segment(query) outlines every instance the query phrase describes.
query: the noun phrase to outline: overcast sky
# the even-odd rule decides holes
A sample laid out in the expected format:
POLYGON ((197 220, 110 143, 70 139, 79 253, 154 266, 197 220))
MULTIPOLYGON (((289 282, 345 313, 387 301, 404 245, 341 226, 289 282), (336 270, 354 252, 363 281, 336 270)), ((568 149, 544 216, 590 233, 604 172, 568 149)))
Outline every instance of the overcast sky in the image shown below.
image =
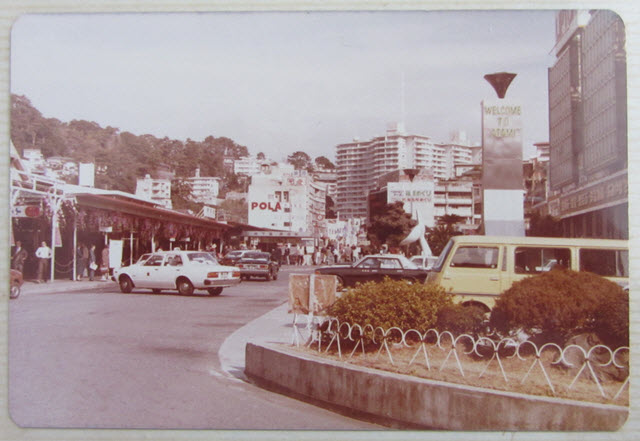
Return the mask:
POLYGON ((527 153, 532 142, 548 141, 548 108, 547 69, 553 62, 555 14, 547 11, 442 12, 330 12, 158 14, 24 15, 14 24, 11 37, 11 92, 26 96, 43 115, 67 122, 77 118, 141 135, 200 141, 208 136, 229 137, 254 153, 263 152, 278 161, 297 150, 334 159, 336 144, 383 135, 388 123, 404 119, 407 131, 445 142, 453 131, 464 130, 474 142, 481 143, 480 101, 497 97, 483 75, 503 71, 518 73, 506 96, 523 104, 524 142, 527 153))

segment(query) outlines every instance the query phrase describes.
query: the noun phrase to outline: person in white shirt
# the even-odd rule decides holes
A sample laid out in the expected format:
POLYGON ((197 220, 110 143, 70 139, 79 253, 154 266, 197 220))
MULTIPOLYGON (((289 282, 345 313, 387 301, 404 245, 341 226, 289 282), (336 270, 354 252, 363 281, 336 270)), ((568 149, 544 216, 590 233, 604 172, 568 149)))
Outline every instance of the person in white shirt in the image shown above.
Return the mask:
POLYGON ((49 260, 51 257, 51 249, 47 245, 47 244, 44 240, 36 251, 35 254, 38 259, 38 278, 37 282, 40 283, 46 281, 45 274, 47 274, 49 266, 49 260))

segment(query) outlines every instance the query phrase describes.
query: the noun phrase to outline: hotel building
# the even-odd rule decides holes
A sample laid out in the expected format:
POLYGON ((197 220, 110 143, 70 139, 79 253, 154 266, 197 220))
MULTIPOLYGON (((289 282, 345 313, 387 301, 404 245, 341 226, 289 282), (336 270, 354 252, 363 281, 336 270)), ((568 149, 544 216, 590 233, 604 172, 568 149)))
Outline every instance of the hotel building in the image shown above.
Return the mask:
POLYGON ((473 148, 455 143, 434 143, 429 137, 407 134, 402 124, 395 124, 388 127, 385 136, 377 137, 367 141, 354 140, 353 142, 338 145, 336 157, 337 183, 337 210, 341 218, 366 218, 368 214, 368 194, 378 186, 378 178, 390 172, 405 169, 429 169, 435 180, 447 180, 455 177, 455 166, 461 164, 472 164, 473 148))

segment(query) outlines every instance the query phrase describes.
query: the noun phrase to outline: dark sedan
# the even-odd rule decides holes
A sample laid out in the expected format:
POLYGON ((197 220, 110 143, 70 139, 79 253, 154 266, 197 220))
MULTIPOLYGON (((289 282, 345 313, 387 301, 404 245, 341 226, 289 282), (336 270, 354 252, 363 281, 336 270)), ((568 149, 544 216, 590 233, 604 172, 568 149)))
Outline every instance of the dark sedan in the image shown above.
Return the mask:
POLYGON ((386 275, 394 280, 405 280, 422 283, 425 281, 429 271, 419 267, 402 255, 386 254, 379 255, 370 255, 364 257, 352 265, 340 265, 319 267, 315 270, 315 274, 337 275, 339 287, 351 287, 358 283, 362 283, 370 281, 381 281, 386 275))
POLYGON ((240 270, 241 278, 244 279, 248 279, 252 277, 258 277, 266 279, 267 281, 276 280, 278 276, 279 265, 268 252, 250 251, 243 254, 241 258, 237 260, 235 264, 240 270))
POLYGON ((234 250, 229 252, 220 259, 220 262, 222 265, 235 266, 239 259, 240 259, 246 254, 253 251, 251 250, 234 250))

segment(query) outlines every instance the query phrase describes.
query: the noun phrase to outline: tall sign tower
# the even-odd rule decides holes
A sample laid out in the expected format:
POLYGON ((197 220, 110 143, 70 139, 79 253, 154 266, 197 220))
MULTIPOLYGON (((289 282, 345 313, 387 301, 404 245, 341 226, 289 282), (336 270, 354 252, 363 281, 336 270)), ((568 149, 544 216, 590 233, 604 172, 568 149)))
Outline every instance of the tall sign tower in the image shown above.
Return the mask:
POLYGON ((525 236, 524 222, 522 150, 522 106, 518 103, 504 99, 507 89, 516 74, 504 72, 485 75, 484 77, 494 88, 498 96, 498 100, 485 100, 481 103, 482 109, 482 117, 483 171, 482 175, 483 195, 483 222, 485 235, 525 236))

